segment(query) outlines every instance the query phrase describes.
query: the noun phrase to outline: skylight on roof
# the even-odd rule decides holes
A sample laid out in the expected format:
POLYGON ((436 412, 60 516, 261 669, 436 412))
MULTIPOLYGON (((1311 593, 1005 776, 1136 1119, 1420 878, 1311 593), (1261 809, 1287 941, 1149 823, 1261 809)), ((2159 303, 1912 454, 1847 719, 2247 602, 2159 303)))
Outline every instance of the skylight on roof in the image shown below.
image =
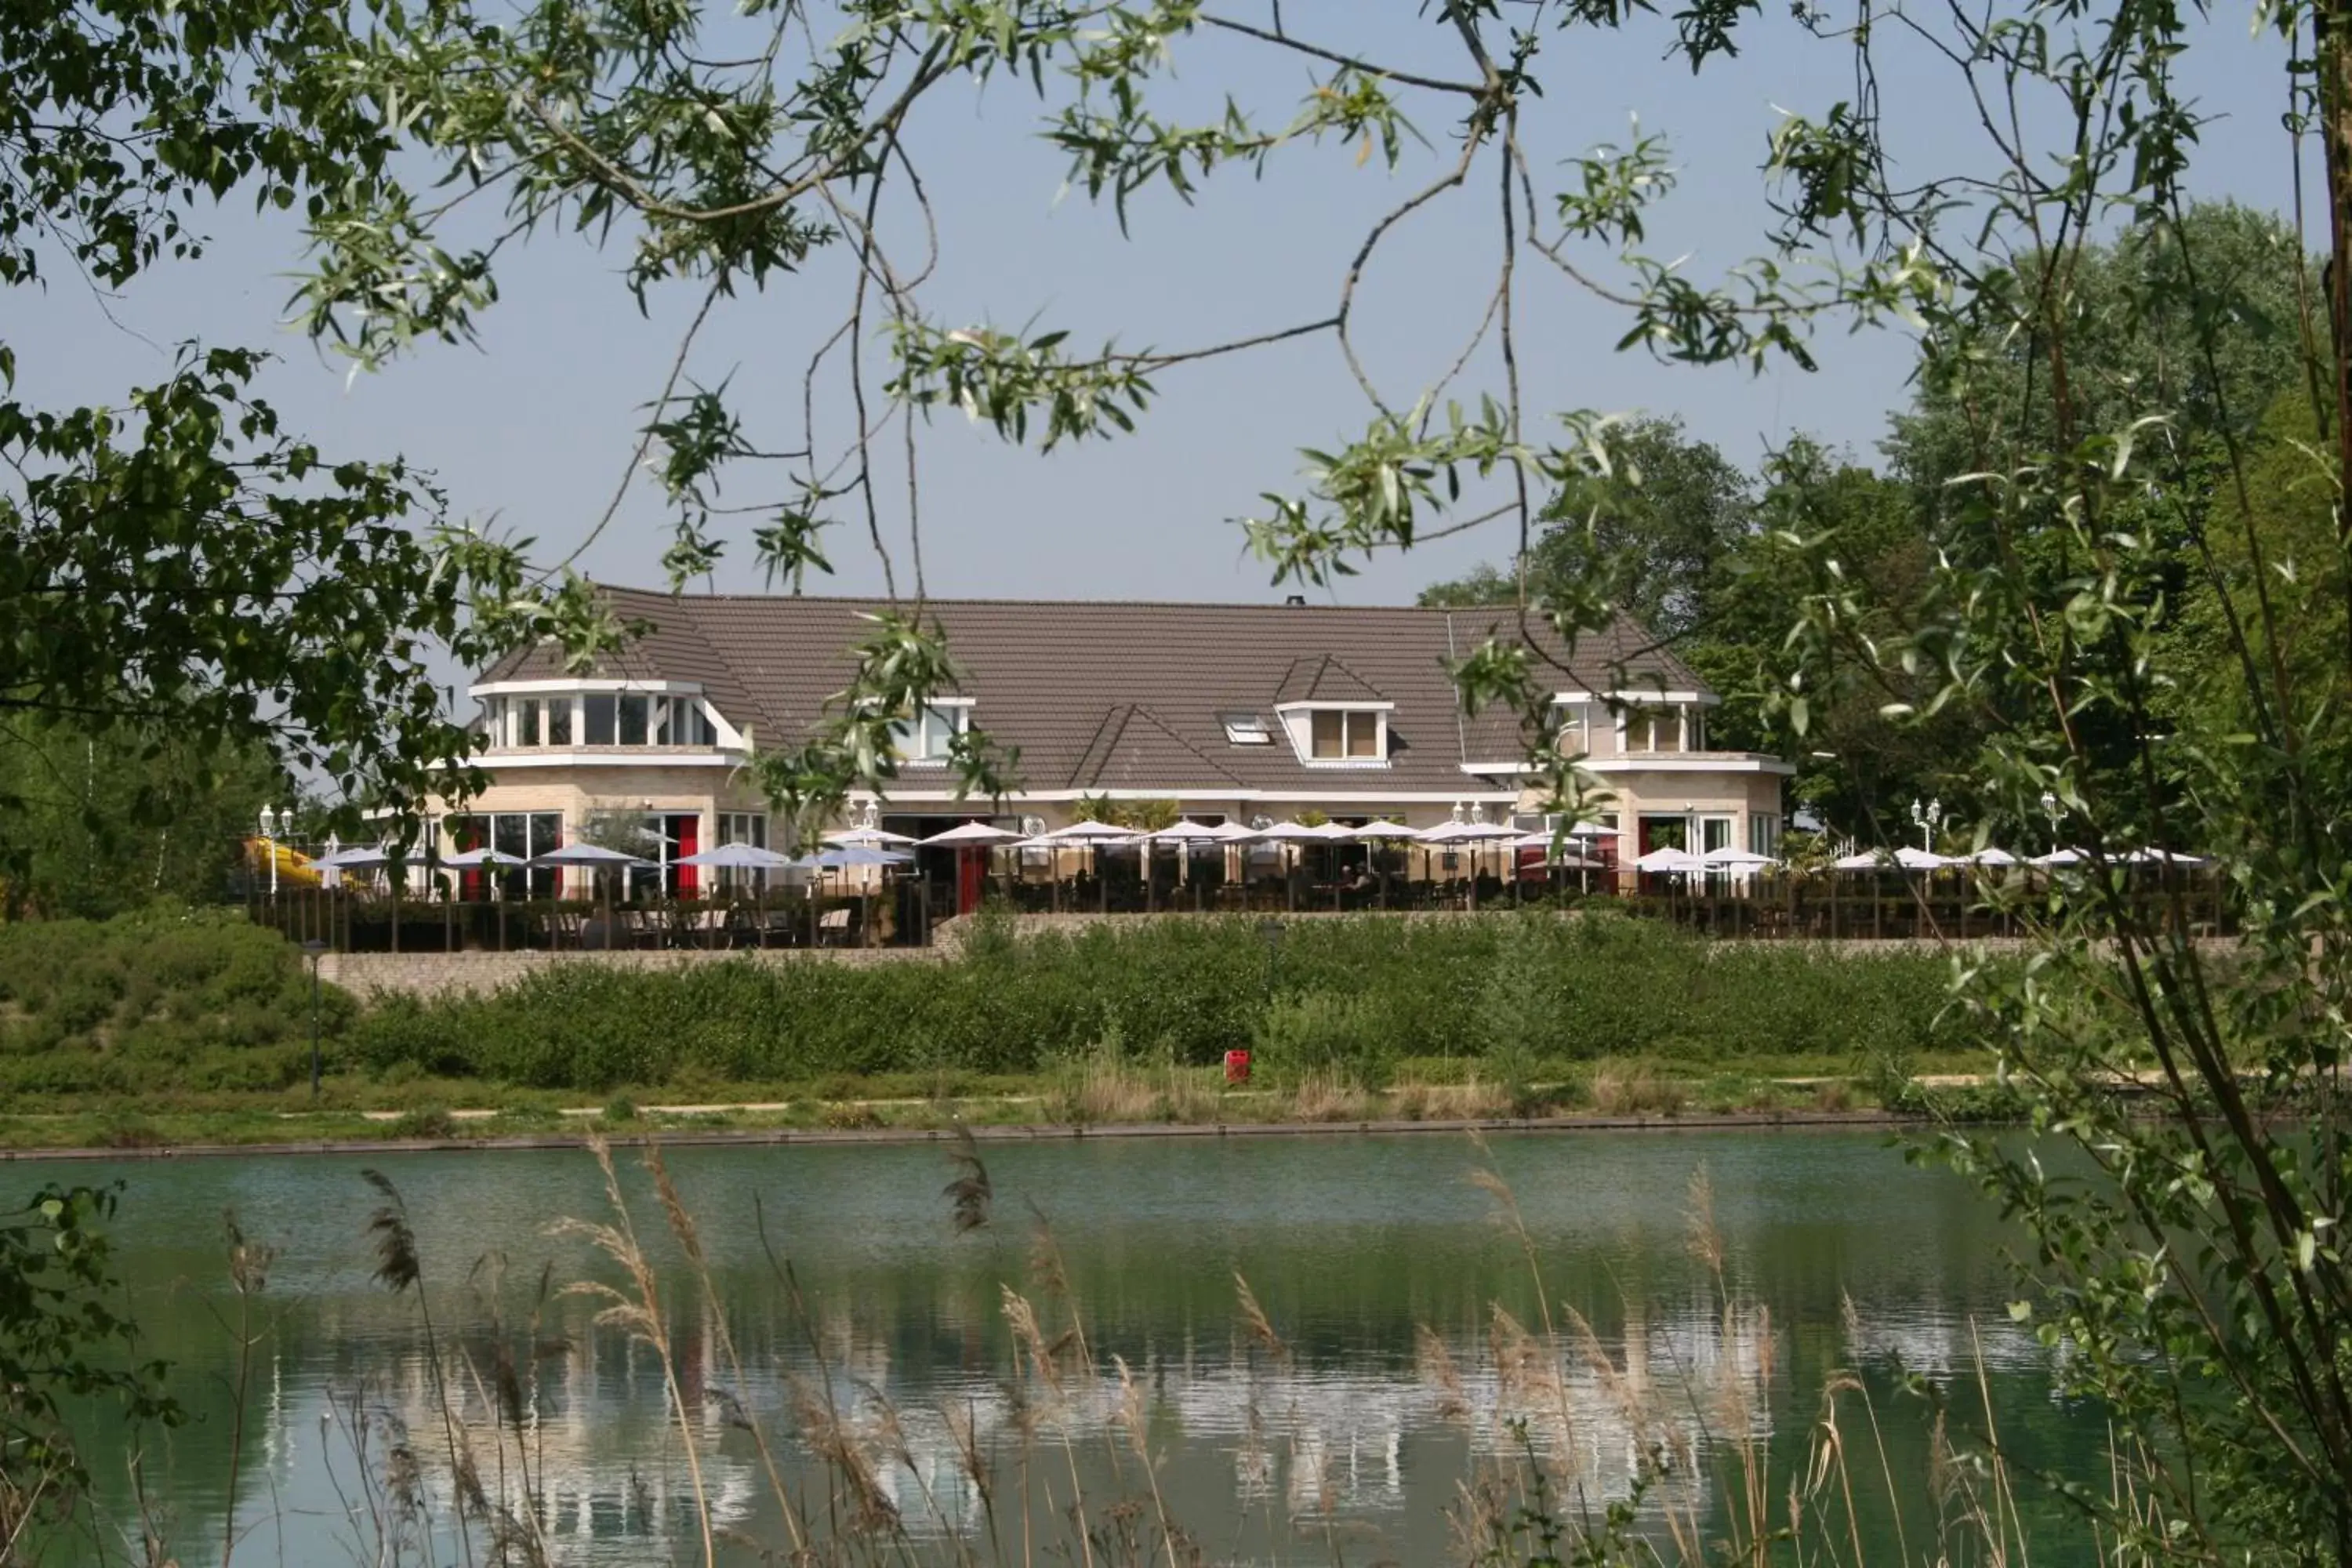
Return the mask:
POLYGON ((1228 741, 1236 745, 1271 745, 1273 738, 1267 721, 1262 715, 1245 712, 1229 712, 1219 716, 1228 741))

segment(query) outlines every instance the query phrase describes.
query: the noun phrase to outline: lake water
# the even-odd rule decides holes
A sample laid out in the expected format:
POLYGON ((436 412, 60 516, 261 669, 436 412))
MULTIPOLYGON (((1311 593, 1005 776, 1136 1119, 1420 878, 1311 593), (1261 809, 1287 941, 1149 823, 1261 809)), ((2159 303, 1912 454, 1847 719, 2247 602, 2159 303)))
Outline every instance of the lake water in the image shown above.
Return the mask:
MULTIPOLYGON (((726 1561, 791 1544, 761 1450, 733 1412, 767 1428, 776 1473, 822 1519, 826 1489, 793 1404, 832 1405, 924 1561, 961 1531, 984 1561, 1059 1560, 1071 1490, 1168 1513, 1207 1562, 1452 1561, 1463 1491, 1536 1450, 1591 1508, 1631 1497, 1646 1452, 1668 1468, 1639 1498, 1638 1527, 1667 1542, 1678 1525, 1719 1534, 1740 1516, 1744 1452, 1762 1463, 1776 1511, 1813 1439, 1832 1373, 1856 1373, 1878 1422, 1849 1394, 1841 1405, 1862 1526, 1877 1555, 1918 1557, 1934 1538, 1928 1388, 1948 1395, 1953 1430, 1983 1427, 1986 1399, 2018 1464, 2096 1477, 2104 1422, 2053 1397, 2047 1352, 2009 1322, 2008 1236, 1985 1201, 1949 1173, 1910 1167, 1875 1133, 1747 1131, 1503 1136, 1485 1153, 1454 1136, 1102 1140, 982 1146, 995 1196, 989 1224, 959 1235, 941 1188, 955 1173, 939 1145, 676 1149, 668 1163, 709 1256, 711 1290, 696 1285, 633 1152, 617 1152, 635 1231, 658 1272, 674 1369, 565 1284, 625 1279, 586 1237, 550 1232, 556 1218, 611 1219, 600 1173, 586 1152, 235 1159, 13 1167, 13 1179, 125 1182, 118 1230, 149 1350, 173 1362, 190 1424, 150 1439, 142 1458, 153 1521, 185 1563, 217 1561, 231 1534, 237 1562, 385 1561, 376 1532, 394 1506, 368 1491, 404 1429, 438 1561, 456 1554, 446 1457, 452 1429, 473 1451, 485 1491, 537 1494, 537 1527, 556 1562, 700 1561, 696 1474, 726 1561), (453 1376, 446 1428, 416 1301, 372 1283, 370 1163, 395 1182, 414 1221, 437 1343, 481 1372, 453 1376), (227 1525, 239 1310, 225 1261, 223 1213, 278 1254, 253 1311, 234 1530, 227 1525), (1003 1291, 1023 1291, 1055 1336, 1070 1315, 1036 1261, 1039 1215, 1087 1339, 1053 1380, 1020 1373, 1003 1291), (1734 1311, 1689 1244, 1693 1179, 1704 1173, 1734 1311), (1488 1193, 1466 1179, 1485 1163, 1509 1184, 1542 1280, 1488 1193), (1549 1312, 1558 1354, 1513 1346, 1497 1312, 1537 1332, 1549 1312), (1235 1275, 1246 1279, 1280 1347, 1241 1321, 1235 1275), (1130 1422, 1157 1460, 1157 1505, 1133 1457, 1130 1422), (494 1416, 500 1353, 515 1370, 509 1423, 494 1416)), ((138 1531, 118 1433, 95 1431, 111 1551, 138 1531)), ((2090 1561, 2078 1530, 2021 1487, 2040 1563, 2090 1561)))

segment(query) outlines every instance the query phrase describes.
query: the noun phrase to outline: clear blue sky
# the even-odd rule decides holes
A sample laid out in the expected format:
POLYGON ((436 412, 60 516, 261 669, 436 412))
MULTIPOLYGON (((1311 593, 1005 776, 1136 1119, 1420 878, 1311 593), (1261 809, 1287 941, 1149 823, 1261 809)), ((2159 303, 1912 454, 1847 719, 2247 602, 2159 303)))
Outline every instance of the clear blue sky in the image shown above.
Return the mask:
MULTIPOLYGON (((205 264, 164 270, 102 310, 89 289, 57 268, 44 299, 12 298, 23 395, 37 401, 104 400, 160 374, 178 339, 274 345, 283 356, 266 385, 289 423, 337 456, 404 456, 438 473, 458 510, 534 536, 560 554, 602 510, 625 467, 639 406, 656 391, 696 294, 676 288, 642 321, 616 277, 622 258, 552 235, 507 263, 478 349, 438 346, 357 382, 278 323, 301 250, 294 227, 227 211, 206 217, 217 247, 205 264)), ((1035 140, 1035 100, 1003 81, 981 94, 959 82, 936 93, 909 137, 936 204, 944 255, 928 302, 947 320, 1063 325, 1076 339, 1176 349, 1327 315, 1347 263, 1371 220, 1450 156, 1441 107, 1426 100, 1432 142, 1394 175, 1339 147, 1294 150, 1262 184, 1232 171, 1189 210, 1162 192, 1138 200, 1129 237, 1078 195, 1060 195, 1063 160, 1035 140)), ((929 584, 933 595, 1257 599, 1276 595, 1230 521, 1295 482, 1297 451, 1360 430, 1367 409, 1327 334, 1168 374, 1156 408, 1136 437, 1037 458, 945 416, 922 430, 919 464, 929 584)), ((1683 174, 1652 245, 1705 275, 1759 248, 1763 213, 1757 168, 1779 105, 1817 113, 1851 92, 1851 58, 1768 7, 1744 35, 1747 52, 1698 78, 1661 58, 1672 23, 1643 17, 1624 36, 1561 34, 1538 65, 1547 90, 1528 130, 1538 179, 1597 142, 1625 140, 1629 114, 1672 138, 1683 174)), ((1673 370, 1612 350, 1622 320, 1550 274, 1522 267, 1521 348, 1529 408, 1674 412, 1739 462, 1801 429, 1866 452, 1904 395, 1909 347, 1891 332, 1822 342, 1819 374, 1673 370)), ((1451 361, 1485 307, 1498 245, 1490 182, 1428 208, 1378 255, 1359 300, 1360 332, 1371 368, 1402 401, 1451 361)), ((757 441, 778 446, 798 437, 801 364, 841 317, 849 273, 838 256, 720 310, 690 363, 699 380, 732 376, 757 441)), ((2283 51, 2235 12, 2205 28, 2190 56, 2190 85, 2210 114, 2198 189, 2282 210, 2290 200, 2287 138, 2278 126, 2283 51)), ((1949 76, 1916 49, 1891 55, 1881 87, 1906 174, 1982 166, 1988 152, 1949 76)), ((1285 18, 1297 35, 1362 50, 1399 68, 1455 74, 1461 57, 1412 0, 1288 0, 1285 18)), ((1195 108, 1229 85, 1278 124, 1307 81, 1304 60, 1213 40, 1187 40, 1177 57, 1195 108)), ((1423 584, 1508 552, 1510 538, 1490 530, 1379 562, 1336 590, 1344 603, 1405 602, 1423 584)), ((654 584, 664 532, 658 493, 641 479, 615 526, 583 559, 604 579, 654 584)), ((811 591, 875 591, 881 577, 860 525, 831 539, 838 577, 811 591)), ((757 588, 746 539, 719 585, 757 588)), ((885 492, 885 524, 903 545, 905 499, 885 492)), ((1497 384, 1492 353, 1472 364, 1464 390, 1497 384)), ((837 402, 818 411, 837 438, 847 418, 837 402)), ((1232 13, 1257 19, 1263 0, 1232 0, 1232 13)), ((907 258, 921 250, 903 222, 896 232, 907 258)))

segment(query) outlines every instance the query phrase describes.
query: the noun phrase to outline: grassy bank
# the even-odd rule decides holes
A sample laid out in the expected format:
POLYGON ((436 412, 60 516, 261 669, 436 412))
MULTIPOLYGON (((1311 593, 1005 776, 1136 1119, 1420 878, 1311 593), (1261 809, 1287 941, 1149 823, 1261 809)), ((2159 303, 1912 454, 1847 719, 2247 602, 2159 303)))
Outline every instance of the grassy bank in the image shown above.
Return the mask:
POLYGON ((698 1113, 700 1124, 840 1126, 982 1122, 1411 1119, 1591 1110, 1606 1113, 1797 1109, 1864 1103, 1912 1070, 1964 1070, 1986 1059, 1967 1016, 1946 1005, 1947 963, 1930 952, 1830 953, 1792 944, 1715 943, 1650 922, 1605 918, 1296 921, 1272 947, 1252 921, 1169 921, 1021 940, 985 921, 964 958, 944 965, 713 964, 664 973, 562 965, 491 996, 362 1003, 328 986, 320 1007, 326 1089, 315 1110, 309 1097, 310 992, 298 952, 238 920, 160 910, 101 923, 66 921, 0 927, 0 1144, 16 1147, 385 1135, 368 1110, 404 1113, 409 1131, 502 1133, 600 1124, 628 1125, 639 1106, 686 1103, 764 1108, 698 1113), (1218 1066, 1230 1048, 1250 1049, 1255 1070, 1245 1093, 1230 1090, 1218 1066), (457 1108, 499 1114, 451 1122, 457 1108))

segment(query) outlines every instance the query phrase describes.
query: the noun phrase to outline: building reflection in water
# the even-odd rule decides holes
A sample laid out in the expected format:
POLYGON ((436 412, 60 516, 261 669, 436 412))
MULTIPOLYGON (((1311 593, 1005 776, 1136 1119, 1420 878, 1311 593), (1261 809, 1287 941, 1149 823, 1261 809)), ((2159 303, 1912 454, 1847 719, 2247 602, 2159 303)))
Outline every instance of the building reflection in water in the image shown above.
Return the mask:
MULTIPOLYGON (((1486 1333, 1425 1337, 1423 1354, 1308 1365, 1266 1355, 1242 1338, 1178 1341, 1134 1363, 1155 1459, 1188 1477, 1187 1506, 1280 1515, 1292 1526, 1350 1521, 1377 1528, 1413 1509, 1443 1509, 1463 1479, 1459 1457, 1489 1469, 1516 1467, 1530 1451, 1592 1508, 1631 1497, 1647 1469, 1643 1511, 1703 1517, 1726 1443, 1772 1438, 1775 1409, 1810 1408, 1818 1388, 1791 1389, 1778 1364, 1775 1325, 1763 1311, 1724 1312, 1703 1297, 1681 1307, 1634 1313, 1611 1336, 1542 1336, 1500 1319, 1486 1333), (1415 1458, 1446 1444, 1455 1473, 1414 1477, 1415 1458)), ((739 1389, 708 1318, 681 1321, 673 1357, 713 1527, 757 1537, 776 1521, 764 1467, 737 1413, 763 1424, 791 1486, 821 1497, 826 1488, 812 1449, 793 1435, 792 1381, 863 1445, 883 1494, 913 1535, 983 1530, 984 1498, 963 1457, 968 1444, 996 1467, 1013 1466, 1024 1435, 1100 1463, 1114 1451, 1129 1462, 1119 1377, 1101 1369, 1012 1390, 992 1374, 961 1367, 900 1371, 889 1338, 835 1314, 817 1325, 823 1363, 804 1344, 739 1389)), ((569 1559, 620 1561, 696 1535, 694 1484, 656 1356, 619 1332, 587 1331, 527 1380, 520 1422, 542 1531, 569 1559)), ((1946 1380, 1975 1366, 2046 1374, 2049 1356, 2030 1335, 2006 1323, 1978 1325, 1917 1305, 1884 1319, 1848 1315, 1839 1347, 1849 1366, 1893 1366, 1946 1380)), ((439 1413, 421 1357, 405 1357, 378 1394, 420 1437, 438 1431, 439 1413)), ((478 1455, 494 1453, 500 1436, 482 1403, 456 1390, 452 1400, 478 1455)), ((272 1410, 281 1424, 297 1414, 273 1384, 272 1410)), ((446 1479, 433 1506, 447 1510, 446 1479)))

